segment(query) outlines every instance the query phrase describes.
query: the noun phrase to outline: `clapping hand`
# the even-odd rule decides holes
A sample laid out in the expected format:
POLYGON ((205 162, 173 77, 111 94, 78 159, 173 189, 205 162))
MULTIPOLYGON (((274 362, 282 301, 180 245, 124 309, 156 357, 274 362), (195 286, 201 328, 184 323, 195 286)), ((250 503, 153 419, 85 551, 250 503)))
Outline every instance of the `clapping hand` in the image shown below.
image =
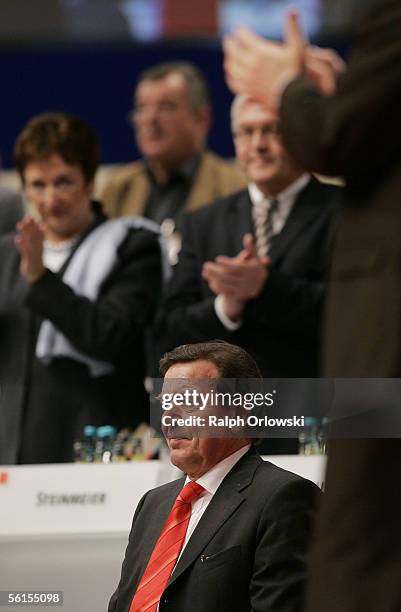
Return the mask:
POLYGON ((32 283, 36 281, 44 274, 45 270, 43 263, 43 252, 44 230, 43 226, 37 222, 29 215, 17 224, 17 235, 15 239, 15 243, 21 255, 20 271, 22 275, 28 282, 32 283))
POLYGON ((245 234, 243 241, 243 249, 236 257, 219 256, 212 262, 205 262, 202 271, 202 276, 208 283, 211 290, 217 295, 223 295, 223 306, 226 316, 233 320, 239 319, 247 302, 259 295, 268 277, 269 258, 258 256, 254 239, 251 234, 245 234))
POLYGON ((299 24, 296 11, 290 11, 285 22, 285 38, 284 43, 273 42, 265 39, 245 28, 241 27, 233 34, 225 37, 223 45, 225 57, 224 62, 227 83, 234 93, 247 95, 261 103, 267 104, 273 111, 277 113, 281 92, 287 84, 302 72, 304 60, 304 49, 307 43, 299 24))
POLYGON ((320 92, 326 95, 331 95, 335 90, 338 75, 345 69, 345 64, 334 50, 310 46, 301 28, 297 12, 292 10, 287 13, 284 29, 284 43, 270 41, 259 36, 246 28, 240 28, 233 34, 225 37, 224 44, 224 64, 227 83, 234 93, 246 95, 269 107, 274 112, 278 112, 281 100, 281 96, 286 86, 294 79, 302 74, 308 77, 320 92))

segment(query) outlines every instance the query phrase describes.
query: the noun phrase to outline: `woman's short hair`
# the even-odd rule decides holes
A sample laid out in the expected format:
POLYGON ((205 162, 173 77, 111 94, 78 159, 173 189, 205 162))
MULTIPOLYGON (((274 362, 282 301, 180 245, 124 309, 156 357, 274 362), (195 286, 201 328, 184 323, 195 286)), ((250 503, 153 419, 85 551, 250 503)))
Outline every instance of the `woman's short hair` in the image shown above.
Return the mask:
POLYGON ((17 138, 14 149, 14 157, 15 165, 23 181, 25 168, 30 163, 45 160, 53 155, 59 155, 67 164, 78 166, 88 182, 93 180, 99 163, 100 153, 96 132, 80 118, 72 114, 61 112, 41 114, 30 119, 17 138))

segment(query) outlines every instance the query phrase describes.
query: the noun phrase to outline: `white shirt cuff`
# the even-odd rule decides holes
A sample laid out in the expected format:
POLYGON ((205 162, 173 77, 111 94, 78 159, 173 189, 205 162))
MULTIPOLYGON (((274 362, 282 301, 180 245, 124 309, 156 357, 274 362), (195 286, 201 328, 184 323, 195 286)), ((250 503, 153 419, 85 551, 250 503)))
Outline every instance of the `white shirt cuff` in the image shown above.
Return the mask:
POLYGON ((232 321, 225 313, 223 307, 223 295, 219 294, 215 299, 214 306, 216 314, 220 321, 227 330, 232 331, 236 331, 241 327, 242 323, 242 318, 236 321, 232 321))

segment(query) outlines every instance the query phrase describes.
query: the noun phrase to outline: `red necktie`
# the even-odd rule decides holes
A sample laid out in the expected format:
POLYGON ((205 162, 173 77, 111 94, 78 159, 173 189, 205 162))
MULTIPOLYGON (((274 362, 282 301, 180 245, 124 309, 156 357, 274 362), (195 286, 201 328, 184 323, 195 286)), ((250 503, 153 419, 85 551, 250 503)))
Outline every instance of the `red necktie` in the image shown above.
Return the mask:
POLYGON ((195 501, 205 489, 196 482, 189 481, 178 495, 154 548, 144 573, 139 584, 130 607, 130 612, 156 612, 160 599, 175 566, 184 542, 191 514, 191 502, 195 501))

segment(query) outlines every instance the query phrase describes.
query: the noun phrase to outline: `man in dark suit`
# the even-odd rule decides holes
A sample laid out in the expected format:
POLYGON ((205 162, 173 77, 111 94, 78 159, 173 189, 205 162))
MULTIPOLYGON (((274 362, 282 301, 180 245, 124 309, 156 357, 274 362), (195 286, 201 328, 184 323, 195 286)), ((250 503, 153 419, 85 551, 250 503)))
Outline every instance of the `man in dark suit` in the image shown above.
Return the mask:
MULTIPOLYGON (((110 602, 109 612, 170 611, 223 612, 251 611, 258 612, 293 612, 302 610, 304 582, 306 575, 306 559, 318 489, 310 482, 263 461, 251 444, 251 439, 241 432, 236 438, 207 438, 188 430, 168 426, 164 430, 170 451, 172 463, 185 472, 186 477, 150 491, 141 500, 135 513, 119 585, 110 602), (188 488, 197 494, 188 505, 187 514, 178 520, 175 514, 177 503, 182 505, 188 488), (188 522, 182 533, 172 536, 171 532, 184 520, 188 522)), ((260 373, 253 359, 242 348, 223 342, 216 341, 182 346, 166 354, 160 364, 166 387, 171 391, 179 378, 181 392, 184 379, 192 387, 195 380, 259 378, 260 373)), ((171 414, 184 416, 189 408, 187 404, 183 409, 174 408, 171 414)))
POLYGON ((293 377, 315 377, 318 373, 320 313, 329 256, 330 236, 336 207, 334 199, 339 188, 321 183, 304 172, 301 166, 293 161, 282 145, 277 117, 259 104, 245 97, 239 97, 233 102, 232 123, 237 159, 247 176, 249 183, 248 189, 227 197, 187 216, 184 224, 182 252, 173 277, 167 289, 164 307, 164 329, 166 336, 166 349, 181 343, 209 340, 218 337, 242 346, 255 358, 264 376, 293 377))
MULTIPOLYGON (((398 0, 374 0, 369 3, 345 72, 336 82, 327 66, 315 67, 308 79, 300 73, 305 65, 304 42, 293 17, 287 28, 289 36, 284 46, 263 40, 246 31, 226 43, 228 76, 234 91, 256 96, 274 107, 281 106, 285 142, 297 159, 312 170, 344 175, 347 182, 335 246, 326 316, 325 375, 340 377, 401 377, 401 216, 400 212, 401 160, 400 134, 401 130, 401 6, 398 0)), ((319 523, 308 610, 334 612, 385 610, 395 612, 401 609, 401 581, 399 555, 401 539, 401 493, 399 476, 401 469, 401 440, 371 440, 334 440, 329 448, 327 491, 319 523)))

